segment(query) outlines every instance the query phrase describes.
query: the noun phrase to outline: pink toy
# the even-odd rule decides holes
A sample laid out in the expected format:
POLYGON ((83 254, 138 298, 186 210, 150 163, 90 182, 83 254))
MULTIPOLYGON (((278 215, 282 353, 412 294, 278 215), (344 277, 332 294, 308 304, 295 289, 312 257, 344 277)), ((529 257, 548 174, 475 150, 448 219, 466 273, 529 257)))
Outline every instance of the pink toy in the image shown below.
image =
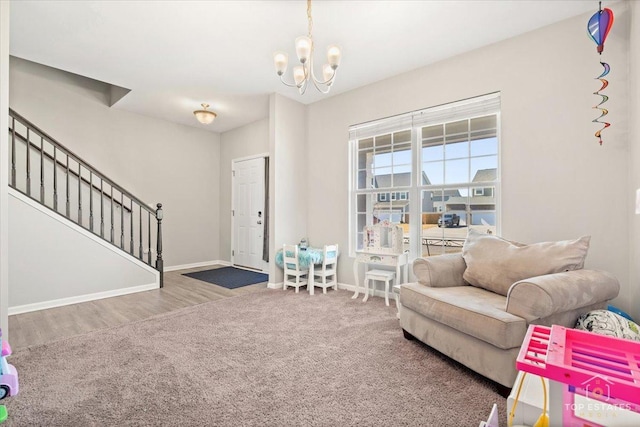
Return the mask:
POLYGON ((11 356, 11 348, 8 342, 2 338, 2 334, 0 330, 0 340, 2 340, 0 358, 0 400, 10 396, 15 396, 19 390, 18 375, 15 367, 6 361, 6 357, 11 356))
POLYGON ((586 423, 583 419, 576 416, 574 410, 567 409, 575 407, 575 394, 581 395, 600 403, 609 407, 617 406, 626 410, 640 413, 640 342, 632 341, 554 325, 551 328, 537 325, 530 325, 516 362, 517 368, 522 371, 532 373, 566 385, 563 389, 562 396, 563 407, 562 414, 562 426, 599 426, 591 422, 586 423))

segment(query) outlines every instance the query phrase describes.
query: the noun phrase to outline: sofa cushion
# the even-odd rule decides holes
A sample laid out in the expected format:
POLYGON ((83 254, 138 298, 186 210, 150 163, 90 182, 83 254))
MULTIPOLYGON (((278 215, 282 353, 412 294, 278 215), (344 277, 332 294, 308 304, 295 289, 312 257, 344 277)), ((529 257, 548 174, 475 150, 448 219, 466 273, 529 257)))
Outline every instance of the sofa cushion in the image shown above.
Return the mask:
POLYGON ((570 241, 546 242, 527 245, 511 242, 496 236, 484 234, 470 228, 462 253, 467 266, 463 276, 465 281, 471 284, 505 296, 513 283, 532 277, 555 273, 582 269, 589 246, 590 236, 586 236, 570 241))
POLYGON ((506 297, 472 286, 459 286, 447 288, 437 288, 429 287, 416 283, 401 285, 400 301, 403 306, 431 319, 444 324, 461 332, 477 338, 503 349, 509 349, 521 346, 525 336, 527 328, 526 320, 504 311, 506 297))
POLYGON ((454 253, 430 257, 420 258, 416 258, 413 263, 413 271, 419 283, 423 285, 434 287, 446 287, 468 285, 463 279, 463 275, 466 268, 466 265, 461 253, 454 253))

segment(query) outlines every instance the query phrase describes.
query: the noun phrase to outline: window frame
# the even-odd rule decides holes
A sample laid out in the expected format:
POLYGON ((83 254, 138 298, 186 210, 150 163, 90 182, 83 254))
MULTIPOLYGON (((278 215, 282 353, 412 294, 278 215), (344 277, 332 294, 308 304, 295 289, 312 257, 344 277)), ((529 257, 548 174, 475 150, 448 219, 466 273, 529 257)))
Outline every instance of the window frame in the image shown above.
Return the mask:
MULTIPOLYGON (((350 128, 349 146, 349 173, 350 177, 349 198, 349 254, 354 258, 358 245, 358 216, 363 214, 357 210, 358 195, 382 192, 400 196, 388 198, 407 201, 409 205, 409 258, 412 260, 422 255, 422 191, 437 189, 444 192, 448 189, 463 188, 470 190, 467 197, 484 196, 484 186, 492 187, 495 204, 495 232, 501 234, 502 219, 501 184, 501 156, 502 150, 500 94, 496 93, 483 97, 478 97, 480 103, 482 98, 494 98, 498 104, 492 110, 454 114, 444 119, 406 125, 406 120, 397 127, 391 125, 384 127, 377 133, 372 133, 359 137, 353 137, 351 129, 360 125, 350 128), (421 128, 436 125, 468 120, 486 116, 495 116, 495 137, 497 141, 496 166, 496 176, 495 181, 484 183, 473 182, 473 176, 468 176, 468 182, 453 184, 424 185, 422 181, 423 168, 423 141, 421 128), (371 188, 358 188, 358 141, 403 131, 411 130, 411 186, 393 186, 386 188, 375 188, 375 178, 371 188), (482 194, 476 194, 477 189, 482 189, 482 194)), ((469 99, 444 105, 455 109, 460 102, 466 105, 474 105, 469 99)), ((415 115, 429 115, 431 108, 407 114, 415 115)), ((460 158, 470 161, 479 156, 472 156, 470 147, 468 154, 460 158)), ((398 120, 398 116, 374 122, 384 124, 384 120, 398 120)), ((443 106, 434 107, 436 117, 443 106)), ((466 207, 467 219, 471 211, 468 202, 466 207)), ((369 217, 373 212, 365 212, 367 217, 366 224, 370 223, 369 217)), ((436 211, 442 215, 447 212, 441 207, 436 211)), ((445 149, 446 143, 444 136, 441 146, 445 149)), ((470 135, 466 141, 473 141, 470 135)), ((469 175, 471 175, 471 162, 469 168, 469 175)))

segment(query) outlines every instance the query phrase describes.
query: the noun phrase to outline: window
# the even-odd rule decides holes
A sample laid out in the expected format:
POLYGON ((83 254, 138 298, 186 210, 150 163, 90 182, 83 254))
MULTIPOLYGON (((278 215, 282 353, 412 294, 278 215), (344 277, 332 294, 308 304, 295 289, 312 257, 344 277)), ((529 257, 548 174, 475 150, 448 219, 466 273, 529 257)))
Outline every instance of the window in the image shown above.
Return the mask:
POLYGON ((401 224, 404 233, 405 251, 409 251, 412 257, 427 256, 460 251, 469 227, 477 228, 485 232, 496 233, 498 224, 498 201, 496 191, 499 187, 499 94, 493 94, 355 126, 350 129, 352 160, 350 170, 352 178, 350 213, 350 248, 352 253, 362 249, 362 231, 364 226, 384 221, 401 224))

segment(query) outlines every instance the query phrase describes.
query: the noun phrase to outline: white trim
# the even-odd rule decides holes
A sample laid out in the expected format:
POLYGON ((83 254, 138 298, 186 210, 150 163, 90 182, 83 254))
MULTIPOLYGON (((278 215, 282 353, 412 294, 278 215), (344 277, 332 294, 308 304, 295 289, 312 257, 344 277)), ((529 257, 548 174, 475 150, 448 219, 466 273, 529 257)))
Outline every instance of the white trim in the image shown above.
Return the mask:
POLYGON ((282 289, 283 285, 283 282, 277 283, 273 283, 269 282, 267 286, 268 289, 282 289))
POLYGON ((268 152, 264 152, 266 153, 257 154, 239 158, 232 159, 232 166, 234 162, 238 162, 242 161, 251 160, 258 158, 261 158, 270 157, 269 153, 268 152))
POLYGON ((26 204, 34 208, 71 229, 79 233, 117 254, 123 258, 150 272, 155 274, 158 285, 160 280, 160 274, 157 270, 134 256, 124 252, 119 248, 108 242, 97 235, 85 229, 62 215, 51 210, 18 191, 9 187, 9 195, 26 204))
POLYGON ((229 261, 217 260, 209 261, 188 264, 169 266, 171 267, 165 267, 164 271, 166 272, 187 269, 201 267, 215 265, 231 266, 232 265, 229 261))
POLYGON ((8 314, 13 315, 47 309, 57 307, 80 303, 118 296, 151 290, 155 289, 159 289, 159 283, 152 283, 150 284, 137 286, 106 291, 95 293, 52 300, 11 307, 8 308, 8 314))

